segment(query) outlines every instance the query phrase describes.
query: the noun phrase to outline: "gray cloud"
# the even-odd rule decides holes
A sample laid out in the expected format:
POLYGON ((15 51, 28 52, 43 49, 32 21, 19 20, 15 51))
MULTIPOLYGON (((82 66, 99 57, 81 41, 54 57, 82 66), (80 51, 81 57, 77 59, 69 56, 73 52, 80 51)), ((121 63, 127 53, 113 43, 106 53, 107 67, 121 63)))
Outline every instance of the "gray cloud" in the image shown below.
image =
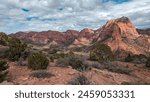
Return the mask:
POLYGON ((102 26, 108 20, 116 18, 123 16, 126 16, 130 18, 136 26, 137 27, 141 28, 145 28, 150 27, 150 9, 149 4, 150 6, 150 1, 148 0, 129 0, 128 2, 120 3, 112 2, 111 0, 108 2, 103 3, 103 0, 1 0, 0 7, 0 31, 7 32, 5 33, 10 33, 20 31, 28 31, 32 30, 36 31, 51 30, 55 30, 64 31, 68 29, 71 29, 80 30, 84 28, 89 28, 96 29, 102 26))

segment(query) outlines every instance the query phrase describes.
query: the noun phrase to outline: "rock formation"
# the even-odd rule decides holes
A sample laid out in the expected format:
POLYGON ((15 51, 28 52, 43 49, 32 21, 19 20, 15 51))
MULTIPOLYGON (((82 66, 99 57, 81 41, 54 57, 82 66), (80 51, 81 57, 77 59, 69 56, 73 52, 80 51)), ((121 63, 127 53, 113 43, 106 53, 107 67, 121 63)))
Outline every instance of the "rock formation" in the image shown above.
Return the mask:
POLYGON ((105 25, 100 28, 96 30, 94 30, 86 28, 80 31, 81 32, 74 30, 67 30, 66 32, 50 31, 52 30, 40 32, 19 32, 15 34, 11 34, 10 36, 14 36, 27 42, 34 43, 32 44, 47 45, 53 42, 54 42, 59 45, 67 46, 71 45, 79 47, 80 46, 86 45, 87 46, 91 44, 91 42, 96 41, 97 41, 108 44, 111 48, 113 52, 119 54, 120 54, 121 52, 122 56, 127 56, 122 54, 122 53, 126 53, 126 54, 130 53, 135 54, 140 54, 149 55, 150 49, 150 37, 138 33, 140 32, 144 32, 140 30, 137 31, 135 27, 132 23, 129 18, 125 17, 122 17, 120 18, 108 21, 105 25))
MULTIPOLYGON (((142 54, 146 55, 150 52, 150 48, 149 37, 145 37, 141 35, 137 32, 135 27, 129 19, 130 18, 124 17, 122 17, 120 18, 108 21, 106 24, 96 31, 96 34, 98 34, 98 38, 97 36, 96 41, 102 42, 108 44, 111 48, 114 53, 117 52, 117 54, 124 52, 128 53, 137 54, 142 54)), ((125 56, 127 55, 123 55, 121 56, 125 56)))

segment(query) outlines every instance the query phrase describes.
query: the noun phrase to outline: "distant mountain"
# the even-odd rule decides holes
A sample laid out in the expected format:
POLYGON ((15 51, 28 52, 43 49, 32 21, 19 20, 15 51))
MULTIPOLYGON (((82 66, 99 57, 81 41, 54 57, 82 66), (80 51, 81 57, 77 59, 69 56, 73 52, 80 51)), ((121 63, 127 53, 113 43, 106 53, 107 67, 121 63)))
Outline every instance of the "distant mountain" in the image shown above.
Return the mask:
POLYGON ((52 42, 55 42, 60 45, 68 45, 72 43, 77 39, 84 38, 92 40, 92 39, 94 32, 93 30, 87 29, 83 29, 83 30, 79 32, 80 31, 72 30, 67 30, 66 32, 50 31, 52 30, 47 31, 37 32, 30 31, 32 32, 18 32, 14 34, 10 34, 10 36, 16 37, 20 39, 26 41, 24 42, 40 45, 44 45, 48 44, 52 42))
POLYGON ((139 34, 150 35, 150 28, 146 29, 137 29, 137 30, 139 34))
POLYGON ((50 30, 48 31, 36 32, 30 31, 32 32, 20 32, 13 34, 9 35, 12 36, 13 36, 25 41, 26 42, 39 45, 45 45, 49 43, 54 41, 59 44, 65 43, 67 41, 74 39, 78 36, 79 32, 74 30, 69 30, 65 32, 52 31, 50 30))
POLYGON ((70 46, 68 45, 75 46, 90 45, 92 41, 101 42, 107 44, 111 47, 112 51, 120 57, 127 56, 128 53, 139 54, 149 55, 150 49, 150 38, 149 36, 145 36, 145 34, 149 35, 150 33, 150 29, 143 30, 139 29, 136 29, 129 18, 125 17, 120 17, 122 18, 114 19, 109 21, 104 25, 100 28, 96 30, 94 30, 86 28, 80 31, 72 30, 67 30, 66 32, 50 31, 52 30, 40 32, 20 32, 13 34, 9 35, 12 36, 14 36, 25 41, 29 43, 40 45, 44 45, 48 44, 53 43, 65 46, 70 46))

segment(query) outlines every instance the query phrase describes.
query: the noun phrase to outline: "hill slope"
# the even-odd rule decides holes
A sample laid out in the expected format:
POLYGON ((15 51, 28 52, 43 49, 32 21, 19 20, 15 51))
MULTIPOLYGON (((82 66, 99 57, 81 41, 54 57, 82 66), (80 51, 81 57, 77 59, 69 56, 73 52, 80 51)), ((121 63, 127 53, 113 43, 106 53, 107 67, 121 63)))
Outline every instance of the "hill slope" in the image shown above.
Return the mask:
MULTIPOLYGON (((141 54, 148 55, 148 54, 150 51, 150 37, 147 37, 143 35, 141 35, 137 32, 135 27, 129 19, 130 18, 124 17, 122 17, 120 18, 108 21, 106 24, 96 31, 97 35, 98 33, 98 38, 97 36, 96 41, 102 42, 108 44, 111 48, 114 53, 117 52, 117 54, 125 52, 126 53, 141 54)), ((123 55, 121 56, 127 56, 125 55, 121 54, 123 55)))

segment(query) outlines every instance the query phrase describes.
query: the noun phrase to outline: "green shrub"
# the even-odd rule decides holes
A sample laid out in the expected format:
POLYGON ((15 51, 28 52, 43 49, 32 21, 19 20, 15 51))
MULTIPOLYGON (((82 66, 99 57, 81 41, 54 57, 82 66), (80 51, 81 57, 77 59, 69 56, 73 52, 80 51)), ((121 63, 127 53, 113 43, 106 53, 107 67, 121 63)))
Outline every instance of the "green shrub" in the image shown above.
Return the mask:
POLYGON ((8 43, 9 49, 9 51, 8 58, 13 61, 18 61, 22 54, 26 49, 27 48, 27 44, 23 42, 16 38, 13 38, 13 37, 9 39, 9 45, 8 43))
POLYGON ((59 58, 56 63, 58 66, 65 67, 71 66, 72 68, 77 70, 80 71, 84 71, 89 69, 88 65, 84 63, 84 59, 80 56, 76 55, 69 55, 62 58, 59 58))
POLYGON ((7 75, 8 71, 9 70, 7 70, 9 66, 8 65, 6 61, 0 61, 0 82, 4 81, 7 75))
POLYGON ((129 74, 133 71, 132 70, 126 67, 121 66, 112 64, 113 63, 107 63, 104 65, 105 69, 109 70, 109 71, 117 73, 131 75, 129 74))
POLYGON ((69 82, 67 83, 70 85, 91 85, 91 82, 83 75, 79 75, 79 76, 75 78, 69 82))
POLYGON ((49 78, 53 76, 54 76, 54 75, 48 72, 44 71, 37 71, 39 72, 35 72, 31 74, 32 77, 39 78, 49 78))
POLYGON ((102 64, 96 61, 88 61, 90 62, 86 62, 88 66, 92 67, 90 68, 94 68, 101 69, 102 68, 102 64))
POLYGON ((74 56, 74 52, 72 51, 68 51, 70 52, 66 53, 60 52, 62 53, 49 54, 49 58, 51 62, 52 60, 52 63, 55 59, 59 59, 70 56, 74 56))
POLYGON ((8 37, 5 33, 1 32, 0 33, 0 45, 4 45, 4 46, 8 44, 8 37))
POLYGON ((135 55, 134 57, 134 61, 133 62, 138 64, 145 63, 146 63, 147 59, 147 56, 141 54, 139 55, 135 55))
POLYGON ((58 53, 60 54, 56 53, 54 54, 49 54, 49 57, 50 61, 54 62, 55 59, 63 58, 65 55, 64 53, 58 53))
POLYGON ((74 47, 70 48, 72 51, 77 52, 81 52, 85 50, 86 48, 86 46, 81 46, 83 47, 74 47))
POLYGON ((55 45, 50 45, 48 51, 49 54, 56 54, 59 50, 59 46, 55 45))
POLYGON ((108 68, 109 71, 122 74, 129 74, 133 71, 128 68, 121 67, 117 66, 117 67, 112 66, 108 68))
POLYGON ((17 61, 17 65, 20 66, 27 66, 28 65, 26 59, 25 61, 22 57, 18 59, 20 60, 17 61))
POLYGON ((110 47, 108 45, 100 43, 97 43, 93 45, 93 48, 90 52, 90 60, 99 61, 100 62, 107 61, 111 61, 115 58, 114 57, 110 47))
POLYGON ((8 57, 9 47, 5 46, 4 45, 1 49, 0 47, 0 58, 4 59, 8 57))
POLYGON ((146 67, 150 67, 150 57, 148 57, 146 63, 146 67))
POLYGON ((146 63, 147 57, 146 56, 141 54, 139 55, 135 55, 127 54, 129 55, 125 58, 125 62, 130 62, 138 64, 145 63, 146 63))
POLYGON ((69 60, 72 58, 68 57, 63 57, 65 58, 59 58, 56 63, 57 66, 64 67, 68 67, 69 65, 69 60))
POLYGON ((66 54, 62 53, 56 53, 54 54, 49 54, 49 57, 50 61, 54 62, 55 58, 56 59, 62 58, 66 56, 66 54))
POLYGON ((39 52, 31 54, 28 58, 28 68, 30 68, 34 70, 46 69, 49 63, 49 61, 45 55, 41 52, 39 52))
POLYGON ((133 59, 129 53, 128 55, 125 59, 125 62, 129 62, 133 61, 133 59))
POLYGON ((139 81, 137 82, 122 82, 121 85, 150 85, 150 83, 146 82, 139 81))
POLYGON ((69 65, 73 67, 73 69, 75 69, 79 71, 85 71, 86 70, 88 66, 85 65, 82 60, 77 57, 71 57, 69 63, 69 65))
POLYGON ((3 71, 8 69, 8 65, 6 61, 0 61, 0 71, 3 71))

